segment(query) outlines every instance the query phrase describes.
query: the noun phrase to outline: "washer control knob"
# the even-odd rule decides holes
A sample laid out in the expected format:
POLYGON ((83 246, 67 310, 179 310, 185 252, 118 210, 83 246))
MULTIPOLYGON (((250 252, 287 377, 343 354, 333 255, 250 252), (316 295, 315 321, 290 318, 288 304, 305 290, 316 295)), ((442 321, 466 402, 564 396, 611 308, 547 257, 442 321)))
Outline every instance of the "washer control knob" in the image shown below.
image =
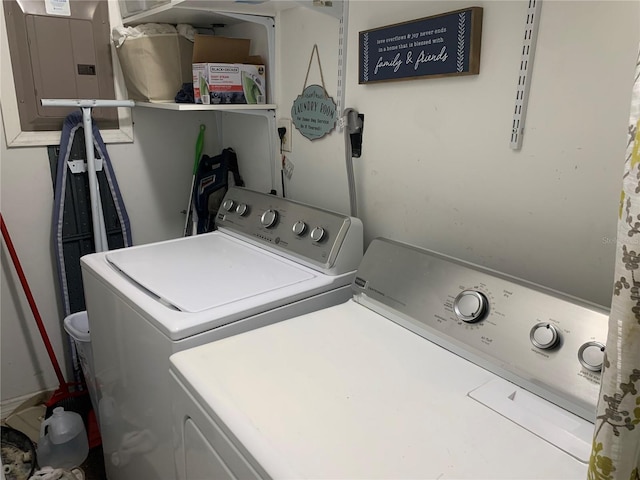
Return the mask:
POLYGON ((243 216, 247 215, 249 209, 247 205, 243 203, 242 203, 238 205, 235 210, 238 215, 243 216))
POLYGON ((318 226, 313 229, 310 234, 310 237, 313 242, 319 242, 325 238, 325 233, 326 233, 323 227, 318 226))
POLYGON ((591 371, 597 372, 601 371, 604 360, 605 345, 599 342, 594 341, 590 341, 581 346, 578 351, 578 358, 583 367, 591 371))
POLYGON ((557 328, 553 324, 542 322, 535 325, 530 332, 530 340, 535 347, 545 350, 552 349, 557 346, 560 340, 560 334, 557 328))
POLYGON ((464 290, 458 295, 454 301, 454 312, 459 319, 467 323, 475 323, 483 319, 486 315, 488 308, 488 302, 485 296, 481 293, 474 290, 464 290))
POLYGON ((235 204, 234 200, 230 199, 226 199, 222 204, 223 209, 227 211, 227 212, 231 212, 233 209, 235 205, 235 204))
POLYGON ((267 228, 272 228, 277 223, 278 217, 278 212, 273 209, 269 209, 264 212, 261 217, 260 221, 263 226, 267 228))
POLYGON ((307 230, 307 226, 305 222, 300 220, 296 222, 295 222, 292 228, 293 233, 298 236, 302 236, 306 231, 307 230))

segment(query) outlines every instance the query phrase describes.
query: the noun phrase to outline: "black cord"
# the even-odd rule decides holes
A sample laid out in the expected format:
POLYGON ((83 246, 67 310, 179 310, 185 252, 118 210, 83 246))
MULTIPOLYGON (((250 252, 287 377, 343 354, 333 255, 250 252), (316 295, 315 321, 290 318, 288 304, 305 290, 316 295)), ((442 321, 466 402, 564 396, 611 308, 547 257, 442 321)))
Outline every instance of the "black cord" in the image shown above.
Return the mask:
POLYGON ((280 139, 280 152, 282 155, 283 151, 284 140, 286 133, 286 127, 280 127, 276 130, 278 130, 278 134, 280 139))
POLYGON ((282 194, 283 198, 286 198, 285 193, 284 167, 284 159, 283 150, 284 140, 286 133, 286 127, 278 127, 278 133, 280 140, 280 151, 282 163, 281 166, 281 180, 282 194))

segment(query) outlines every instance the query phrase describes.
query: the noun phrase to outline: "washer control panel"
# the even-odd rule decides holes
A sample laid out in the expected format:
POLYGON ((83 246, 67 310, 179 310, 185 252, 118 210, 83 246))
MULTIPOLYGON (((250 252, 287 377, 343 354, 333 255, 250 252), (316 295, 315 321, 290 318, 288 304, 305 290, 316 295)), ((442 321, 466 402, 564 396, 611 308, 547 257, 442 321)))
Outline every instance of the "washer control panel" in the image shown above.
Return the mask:
POLYGON ((356 275, 353 285, 356 300, 368 306, 372 299, 373 309, 420 335, 570 410, 593 422, 599 392, 600 374, 604 361, 609 312, 600 307, 488 269, 429 251, 383 239, 376 239, 370 244, 356 275))
POLYGON ((216 226, 220 229, 296 259, 313 267, 334 270, 338 273, 355 270, 362 256, 363 244, 362 224, 359 219, 329 211, 272 195, 262 193, 239 187, 231 187, 227 193, 216 216, 216 226))

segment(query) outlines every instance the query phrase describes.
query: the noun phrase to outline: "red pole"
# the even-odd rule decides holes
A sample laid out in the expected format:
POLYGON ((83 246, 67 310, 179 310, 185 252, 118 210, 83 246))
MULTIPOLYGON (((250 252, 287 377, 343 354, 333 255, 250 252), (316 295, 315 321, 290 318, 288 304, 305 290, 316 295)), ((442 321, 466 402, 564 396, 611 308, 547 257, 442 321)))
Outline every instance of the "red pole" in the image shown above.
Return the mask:
POLYGON ((10 237, 1 213, 0 214, 0 225, 3 237, 7 246, 10 255, 35 319, 37 325, 59 382, 61 387, 66 388, 66 384, 62 372, 55 356, 54 352, 32 294, 23 271, 18 257, 10 237))

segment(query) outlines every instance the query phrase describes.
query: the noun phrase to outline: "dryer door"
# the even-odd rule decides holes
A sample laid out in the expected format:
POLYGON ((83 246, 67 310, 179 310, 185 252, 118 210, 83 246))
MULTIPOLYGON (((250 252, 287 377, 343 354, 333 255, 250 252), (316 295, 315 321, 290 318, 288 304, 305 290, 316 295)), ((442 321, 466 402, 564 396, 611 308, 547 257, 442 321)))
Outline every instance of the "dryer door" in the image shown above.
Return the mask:
POLYGON ((236 478, 222 460, 215 450, 200 431, 192 420, 189 417, 184 424, 185 460, 186 480, 192 480, 209 478, 213 478, 221 480, 235 480, 236 478))
POLYGON ((228 479, 255 480, 270 477, 251 458, 242 453, 230 437, 226 428, 213 418, 205 403, 200 399, 192 396, 179 378, 171 370, 170 375, 171 392, 174 454, 175 466, 178 480, 228 479))
MULTIPOLYGON (((259 480, 260 478, 253 469, 237 451, 235 447, 213 422, 203 426, 206 436, 191 418, 186 418, 183 424, 184 449, 180 452, 184 454, 184 480, 200 480, 205 479, 228 480, 259 480)), ((178 471, 178 477, 183 476, 178 471)))

